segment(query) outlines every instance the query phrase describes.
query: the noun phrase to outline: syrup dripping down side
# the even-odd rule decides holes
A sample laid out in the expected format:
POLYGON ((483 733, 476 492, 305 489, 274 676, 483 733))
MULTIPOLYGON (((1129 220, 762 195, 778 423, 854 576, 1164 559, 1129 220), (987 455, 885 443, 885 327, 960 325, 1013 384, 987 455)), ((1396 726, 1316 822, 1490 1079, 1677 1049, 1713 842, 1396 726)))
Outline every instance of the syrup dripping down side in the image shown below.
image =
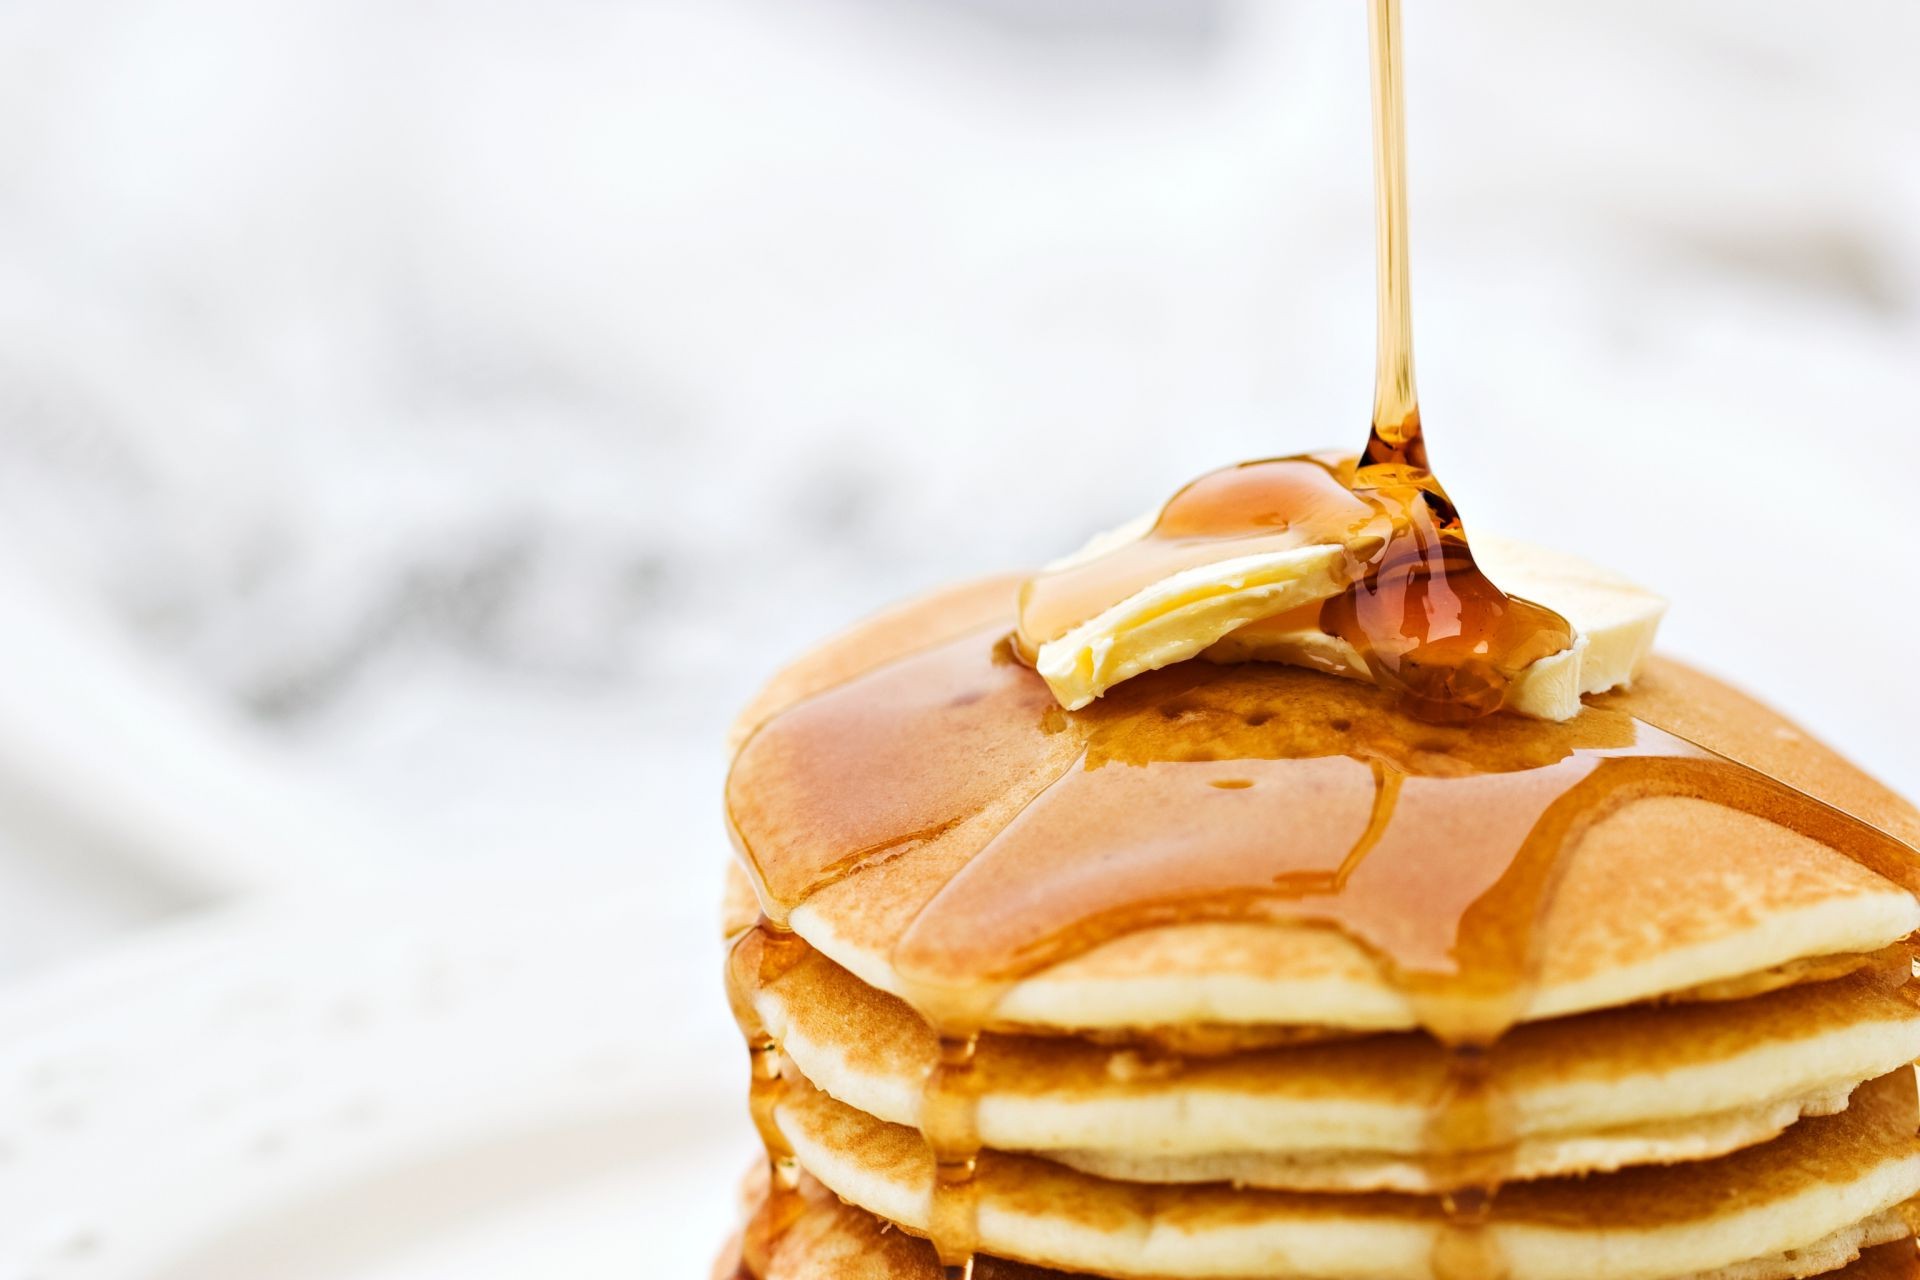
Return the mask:
POLYGON ((1369 13, 1375 206, 1377 342, 1375 392, 1369 439, 1361 458, 1362 467, 1386 465, 1409 468, 1430 474, 1420 420, 1413 364, 1406 180, 1404 102, 1399 0, 1370 0, 1369 13))
POLYGON ((749 1107, 767 1161, 768 1190, 746 1224, 741 1243, 740 1272, 757 1280, 767 1275, 774 1246, 804 1210, 800 1189, 800 1168, 792 1148, 779 1127, 777 1112, 787 1092, 780 1048, 753 1006, 752 992, 769 983, 804 957, 807 945, 792 934, 776 928, 765 917, 733 939, 728 950, 725 979, 730 1005, 746 1045, 750 1074, 749 1107))
POLYGON ((977 1117, 981 1082, 975 1067, 978 1033, 940 1036, 938 1056, 922 1088, 920 1126, 935 1161, 927 1232, 947 1280, 971 1280, 979 1244, 978 1231, 979 1189, 976 1176, 981 1145, 977 1117))

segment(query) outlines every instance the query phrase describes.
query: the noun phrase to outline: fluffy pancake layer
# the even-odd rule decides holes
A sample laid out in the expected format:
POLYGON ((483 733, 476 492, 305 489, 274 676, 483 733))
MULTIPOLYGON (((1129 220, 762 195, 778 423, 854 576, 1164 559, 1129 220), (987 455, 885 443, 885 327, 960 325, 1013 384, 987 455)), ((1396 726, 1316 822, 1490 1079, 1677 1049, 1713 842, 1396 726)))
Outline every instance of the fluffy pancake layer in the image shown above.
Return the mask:
MULTIPOLYGON (((936 1256, 926 1241, 834 1196, 810 1178, 802 1186, 803 1210, 774 1250, 763 1280, 944 1280, 936 1256)), ((1739 1264, 1693 1275, 1685 1280, 1760 1280, 1767 1276, 1829 1275, 1832 1280, 1920 1280, 1920 1252, 1903 1228, 1884 1244, 1863 1244, 1894 1230, 1887 1214, 1878 1221, 1845 1230, 1795 1253, 1762 1260, 1758 1266, 1739 1264)), ((974 1280, 1095 1280, 1084 1273, 1069 1273, 985 1255, 975 1265, 974 1280)), ((738 1280, 742 1273, 737 1238, 723 1251, 713 1270, 712 1280, 738 1280)), ((764 1174, 750 1181, 745 1211, 750 1215, 764 1193, 764 1174)))
MULTIPOLYGON (((750 848, 789 839, 835 798, 819 791, 849 770, 916 776, 937 764, 950 736, 967 753, 960 807, 970 815, 877 856, 849 848, 850 873, 810 894, 789 921, 813 946, 875 988, 908 997, 914 986, 895 964, 896 947, 926 907, 1032 799, 1075 763, 1071 734, 1009 735, 960 696, 954 707, 906 679, 916 654, 1010 616, 1012 582, 1000 579, 940 593, 852 630, 779 676, 742 719, 728 801, 737 836, 750 848), (885 754, 834 759, 830 770, 789 731, 789 713, 843 693, 854 676, 875 671, 904 682, 896 696, 925 701, 922 730, 906 725, 885 754)), ((1920 928, 1920 906, 1911 895, 1832 848, 1759 817, 1686 796, 1650 796, 1607 813, 1571 850, 1538 931, 1542 941, 1521 1021, 1629 1004, 1754 975, 1816 957, 1878 950, 1920 928)), ((997 997, 993 1025, 1073 1030, 1228 1024, 1402 1031, 1419 1024, 1418 1011, 1367 950, 1340 932, 1310 922, 1161 923, 1130 932, 1019 980, 997 997)), ((1598 700, 1605 714, 1669 724, 1705 748, 1746 763, 1908 842, 1920 840, 1920 814, 1772 711, 1696 672, 1656 658, 1633 690, 1598 700)), ((1281 709, 1365 697, 1313 673, 1252 666, 1221 671, 1208 684, 1224 696, 1244 686, 1281 709)), ((999 670, 1004 695, 1043 703, 1047 695, 1031 672, 999 670)), ((1566 733, 1614 732, 1575 720, 1566 733)))
MULTIPOLYGON (((1789 1256, 1820 1248, 1843 1252, 1897 1238, 1906 1228, 1896 1209, 1920 1191, 1920 1156, 1913 1077, 1903 1070, 1862 1086, 1845 1112, 1800 1122, 1772 1142, 1701 1164, 1633 1168, 1602 1177, 1520 1183, 1501 1190, 1481 1231, 1514 1275, 1534 1280, 1651 1280, 1742 1268, 1754 1280, 1804 1275, 1789 1256)), ((1219 1186, 1165 1187, 1100 1179, 1043 1159, 987 1152, 977 1166, 981 1250, 1054 1268, 1117 1277, 1313 1277, 1319 1280, 1389 1280, 1426 1275, 1447 1221, 1437 1201, 1426 1197, 1288 1193, 1219 1186)), ((807 1172, 840 1197, 916 1234, 926 1231, 934 1178, 933 1156, 916 1130, 882 1122, 801 1086, 778 1108, 778 1122, 807 1172)))
MULTIPOLYGON (((989 1148, 1036 1152, 1105 1176, 1156 1182, 1232 1182, 1303 1189, 1431 1191, 1448 1189, 1460 1164, 1429 1153, 1430 1128, 1448 1087, 1446 1054, 1418 1032, 1204 1056, 1061 1036, 987 1035, 976 1050, 979 1135, 989 1148)), ((1801 1116, 1836 1112, 1856 1085, 1920 1057, 1920 1011, 1905 989, 1909 953, 1899 946, 1858 972, 1745 1000, 1639 1007, 1529 1025, 1506 1037, 1489 1055, 1489 1084, 1503 1100, 1513 1177, 1528 1178, 1712 1157, 1771 1137, 1801 1116)), ((921 1086, 938 1057, 936 1035, 911 1008, 812 953, 752 994, 761 1017, 803 1077, 827 1094, 891 1124, 917 1124, 921 1086)))

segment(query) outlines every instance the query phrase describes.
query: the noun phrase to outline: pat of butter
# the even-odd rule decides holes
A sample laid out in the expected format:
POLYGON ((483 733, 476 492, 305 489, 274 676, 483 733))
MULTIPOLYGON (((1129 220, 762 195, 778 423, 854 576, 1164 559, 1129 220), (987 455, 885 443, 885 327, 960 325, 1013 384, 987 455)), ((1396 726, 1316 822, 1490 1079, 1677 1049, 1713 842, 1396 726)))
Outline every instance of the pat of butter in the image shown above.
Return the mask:
POLYGON ((1191 658, 1242 627, 1330 597, 1341 590, 1339 571, 1345 553, 1340 546, 1310 546, 1224 560, 1180 571, 1137 592, 1040 647, 1035 667, 1063 706, 1072 711, 1085 706, 1108 689, 1139 674, 1191 658))
MULTIPOLYGON (((1318 628, 1309 607, 1338 593, 1344 548, 1327 544, 1232 559, 1190 568, 1151 584, 1039 648, 1034 666, 1064 707, 1077 710, 1132 676, 1201 655, 1216 662, 1271 661, 1303 666, 1367 681, 1371 677, 1363 657, 1345 641, 1318 628)), ((1540 719, 1565 721, 1579 712, 1582 696, 1628 684, 1650 651, 1666 601, 1616 575, 1584 561, 1505 539, 1477 534, 1473 541, 1476 562, 1502 590, 1552 609, 1568 621, 1576 632, 1573 646, 1524 668, 1508 698, 1506 710, 1540 719)), ((1095 541, 1074 560, 1099 554, 1147 527, 1138 523, 1095 541)))

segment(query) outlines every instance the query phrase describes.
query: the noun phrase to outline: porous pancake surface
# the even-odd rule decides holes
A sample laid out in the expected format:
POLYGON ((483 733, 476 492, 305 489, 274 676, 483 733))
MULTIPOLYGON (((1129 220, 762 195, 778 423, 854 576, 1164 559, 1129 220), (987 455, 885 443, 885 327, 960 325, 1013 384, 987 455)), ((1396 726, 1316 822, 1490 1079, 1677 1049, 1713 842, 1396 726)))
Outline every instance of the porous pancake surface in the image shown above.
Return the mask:
MULTIPOLYGON (((1920 1156, 1913 1075, 1904 1070, 1861 1087, 1844 1113, 1800 1122, 1776 1140, 1704 1164, 1641 1167, 1590 1179, 1558 1179, 1504 1187, 1480 1231, 1514 1275, 1532 1280, 1651 1280, 1709 1272, 1804 1250, 1858 1228, 1867 1243, 1879 1243, 1905 1230, 1895 1210, 1920 1191, 1920 1156)), ((1217 1187, 1164 1187, 1099 1179, 1042 1159, 988 1152, 978 1162, 979 1240, 982 1251, 1044 1265, 1117 1277, 1217 1276, 1379 1280, 1430 1274, 1436 1243, 1449 1224, 1438 1200, 1415 1196, 1289 1193, 1217 1187)), ((803 1087, 780 1106, 779 1123, 807 1171, 837 1195, 915 1233, 925 1232, 934 1176, 933 1159, 917 1130, 885 1124, 803 1087)))
POLYGON ((1920 1116, 1910 1062, 1920 1055, 1910 936, 1920 925, 1920 814, 1761 705, 1677 664, 1655 661, 1634 690, 1602 696, 1565 724, 1498 716, 1463 729, 1413 723, 1377 689, 1295 669, 1188 664, 1132 679, 1086 710, 1067 714, 1002 645, 1015 580, 957 587, 866 623, 777 676, 738 727, 727 813, 747 870, 729 883, 730 988, 755 1064, 753 1103, 773 1164, 804 1173, 752 1236, 761 1280, 939 1278, 938 1257, 977 1257, 973 1279, 1263 1277, 1309 1280, 1790 1280, 1837 1271, 1862 1280, 1914 1275, 1906 1207, 1920 1192, 1920 1116))
MULTIPOLYGON (((1230 1181, 1302 1189, 1447 1190, 1448 1162, 1426 1158, 1430 1123, 1448 1088, 1447 1055, 1428 1036, 1396 1033, 1208 1056, 1167 1053, 1153 1044, 1099 1043, 1063 1036, 987 1035, 975 1054, 979 1136, 989 1148, 1046 1152, 1089 1171, 1149 1182, 1230 1181)), ((1748 999, 1639 1007, 1532 1024, 1506 1036, 1491 1052, 1489 1084, 1506 1100, 1506 1137, 1520 1145, 1509 1176, 1519 1178, 1715 1156, 1771 1137, 1801 1115, 1837 1111, 1854 1086, 1920 1057, 1920 1011, 1905 988, 1910 952, 1898 946, 1861 971, 1748 999)), ((939 1052, 933 1030, 903 1001, 874 990, 814 951, 752 995, 761 1016, 801 1075, 830 1096, 893 1124, 917 1124, 922 1086, 939 1052)))
MULTIPOLYGON (((804 1184, 805 1209, 778 1244, 763 1280, 943 1280, 943 1273, 928 1242, 833 1196, 810 1178, 804 1184)), ((1761 1280, 1772 1277, 1826 1275, 1832 1280, 1920 1280, 1920 1252, 1904 1229, 1885 1243, 1861 1245, 1889 1227, 1851 1239, 1847 1231, 1821 1248, 1801 1250, 1795 1258, 1766 1259, 1761 1267, 1737 1266, 1696 1274, 1686 1280, 1761 1280)), ((1084 1273, 1069 1273, 985 1255, 977 1260, 974 1280, 1099 1280, 1084 1273)), ((737 1240, 724 1249, 713 1270, 712 1280, 742 1280, 737 1240)), ((758 1193, 749 1198, 749 1214, 758 1193)))
MULTIPOLYGON (((742 846, 773 867, 789 852, 822 874, 804 889, 774 885, 773 897, 794 900, 789 924, 818 949, 875 987, 919 1000, 926 987, 899 968, 900 947, 917 923, 942 947, 947 988, 1001 981, 958 935, 1013 927, 1032 904, 1021 879, 1035 865, 1053 873, 1046 850, 1094 838, 1078 825, 1101 821, 1105 789, 1142 786, 1139 768, 1089 758, 1086 735, 1065 731, 1038 678, 1018 664, 990 657, 992 630, 1008 616, 1011 584, 1000 580, 939 594, 848 633, 779 677, 745 717, 729 786, 729 813, 742 846), (942 822, 904 835, 886 824, 905 796, 937 795, 942 822), (976 666, 918 668, 924 656, 960 642, 980 651, 976 666), (1089 792, 1073 806, 1035 803, 1063 776, 1089 792)), ((1604 1008, 1758 975, 1820 956, 1878 950, 1920 926, 1914 897, 1819 838, 1691 794, 1650 794, 1610 806, 1570 844, 1544 905, 1522 1020, 1604 1008)), ((1028 974, 991 998, 995 1025, 1087 1029, 1211 1023, 1404 1029, 1422 1016, 1372 947, 1318 919, 1200 920, 1178 913, 1144 922, 1028 974)), ((1537 752, 1542 786, 1553 762, 1578 747, 1628 750, 1663 717, 1705 749, 1756 764, 1816 798, 1902 839, 1920 838, 1920 815, 1769 710, 1678 664, 1655 662, 1634 691, 1606 697, 1564 727, 1515 720, 1429 736, 1444 749, 1420 766, 1443 768, 1448 754, 1537 752)), ((1258 704, 1275 714, 1375 730, 1394 715, 1379 692, 1287 668, 1245 668, 1193 674, 1170 670, 1134 682, 1082 716, 1126 719, 1131 736, 1155 699, 1258 704)), ((1277 803, 1273 831, 1359 830, 1367 824, 1366 799, 1347 785, 1351 763, 1330 757, 1324 769, 1291 770, 1288 793, 1237 792, 1239 804, 1277 803)), ((1212 719, 1198 724, 1224 773, 1257 776, 1263 733, 1212 719)), ((1418 882, 1424 852, 1375 848, 1360 873, 1418 882)), ((1241 858, 1237 850, 1207 847, 1216 827, 1190 813, 1177 826, 1182 858, 1241 858)), ((1477 804, 1422 818, 1429 839, 1476 839, 1477 804)), ((1504 767, 1485 789, 1491 797, 1534 784, 1504 767)), ((1404 943, 1430 959, 1444 940, 1404 943)))

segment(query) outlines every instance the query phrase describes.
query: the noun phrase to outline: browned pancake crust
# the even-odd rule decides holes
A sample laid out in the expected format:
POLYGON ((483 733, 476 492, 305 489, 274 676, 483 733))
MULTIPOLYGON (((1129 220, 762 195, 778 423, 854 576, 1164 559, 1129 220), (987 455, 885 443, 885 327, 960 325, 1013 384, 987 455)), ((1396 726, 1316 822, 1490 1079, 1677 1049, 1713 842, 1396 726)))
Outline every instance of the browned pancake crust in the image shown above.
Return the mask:
MULTIPOLYGON (((893 1228, 865 1210, 843 1203, 810 1178, 803 1180, 802 1193, 807 1207, 777 1247, 765 1280, 942 1280, 942 1272, 931 1247, 923 1239, 893 1228)), ((1911 1238, 1869 1248, 1848 1266, 1829 1274, 1833 1280, 1920 1280, 1920 1254, 1911 1238)), ((1081 1273, 1070 1273, 984 1256, 976 1260, 975 1280, 1099 1280, 1081 1273)), ((723 1250, 712 1271, 712 1280, 749 1280, 739 1266, 738 1237, 723 1250)), ((750 1181, 752 1199, 764 1191, 764 1171, 750 1181)))
MULTIPOLYGON (((1560 1178, 1510 1185, 1497 1196, 1489 1223, 1633 1231, 1702 1222, 1769 1205, 1817 1187, 1852 1183, 1873 1169, 1920 1159, 1914 1076, 1905 1068, 1859 1087, 1845 1112, 1800 1121, 1775 1140, 1706 1163, 1635 1167, 1593 1178, 1560 1178)), ((1436 1198, 1383 1193, 1305 1193, 1233 1188, 1225 1185, 1169 1186, 1111 1181, 1078 1172, 1043 1158, 988 1151, 980 1156, 977 1178, 982 1194, 1019 1216, 1066 1220, 1095 1230, 1123 1232, 1152 1219, 1203 1232, 1251 1223, 1336 1217, 1358 1221, 1436 1220, 1444 1215, 1436 1198)), ((809 1145, 852 1158, 867 1175, 898 1185, 932 1185, 934 1161, 919 1131, 876 1120, 797 1083, 779 1111, 781 1125, 802 1149, 809 1145)))
MULTIPOLYGON (((1540 928, 1539 986, 1566 990, 1692 945, 1708 945, 1792 907, 1884 890, 1885 882, 1820 843, 1759 818, 1697 799, 1646 798, 1599 822, 1582 840, 1540 928), (1704 884, 1737 888, 1703 897, 1704 884)), ((954 749, 970 761, 952 811, 968 814, 873 862, 849 849, 843 879, 812 892, 811 926, 833 933, 835 954, 873 964, 888 956, 927 903, 1073 758, 1072 735, 1015 734, 990 716, 978 724, 958 713, 968 738, 954 749)), ((752 740, 729 789, 729 806, 747 842, 803 828, 807 811, 832 811, 834 798, 810 756, 767 721, 788 707, 939 640, 1011 616, 1015 577, 961 586, 884 614, 823 646, 776 677, 743 717, 736 741, 752 740)), ((1675 663, 1655 659, 1633 691, 1600 699, 1601 718, 1624 711, 1672 729, 1733 759, 1747 762, 1900 837, 1920 841, 1920 813, 1764 706, 1675 663)), ((1228 975, 1369 985, 1378 981, 1372 960, 1348 940, 1313 927, 1185 926, 1132 932, 1060 965, 1052 975, 1064 981, 1228 975)), ((1311 673, 1275 667, 1221 673, 1221 686, 1252 682, 1281 700, 1363 696, 1311 673)), ((1691 994, 1733 997, 1797 979, 1797 962, 1691 994)), ((1543 1014, 1590 1007, 1563 1003, 1542 1007, 1543 1014)), ((1733 975, 1707 972, 1696 980, 1713 984, 1733 975)), ((1816 977, 1834 967, 1822 959, 1816 977)))

